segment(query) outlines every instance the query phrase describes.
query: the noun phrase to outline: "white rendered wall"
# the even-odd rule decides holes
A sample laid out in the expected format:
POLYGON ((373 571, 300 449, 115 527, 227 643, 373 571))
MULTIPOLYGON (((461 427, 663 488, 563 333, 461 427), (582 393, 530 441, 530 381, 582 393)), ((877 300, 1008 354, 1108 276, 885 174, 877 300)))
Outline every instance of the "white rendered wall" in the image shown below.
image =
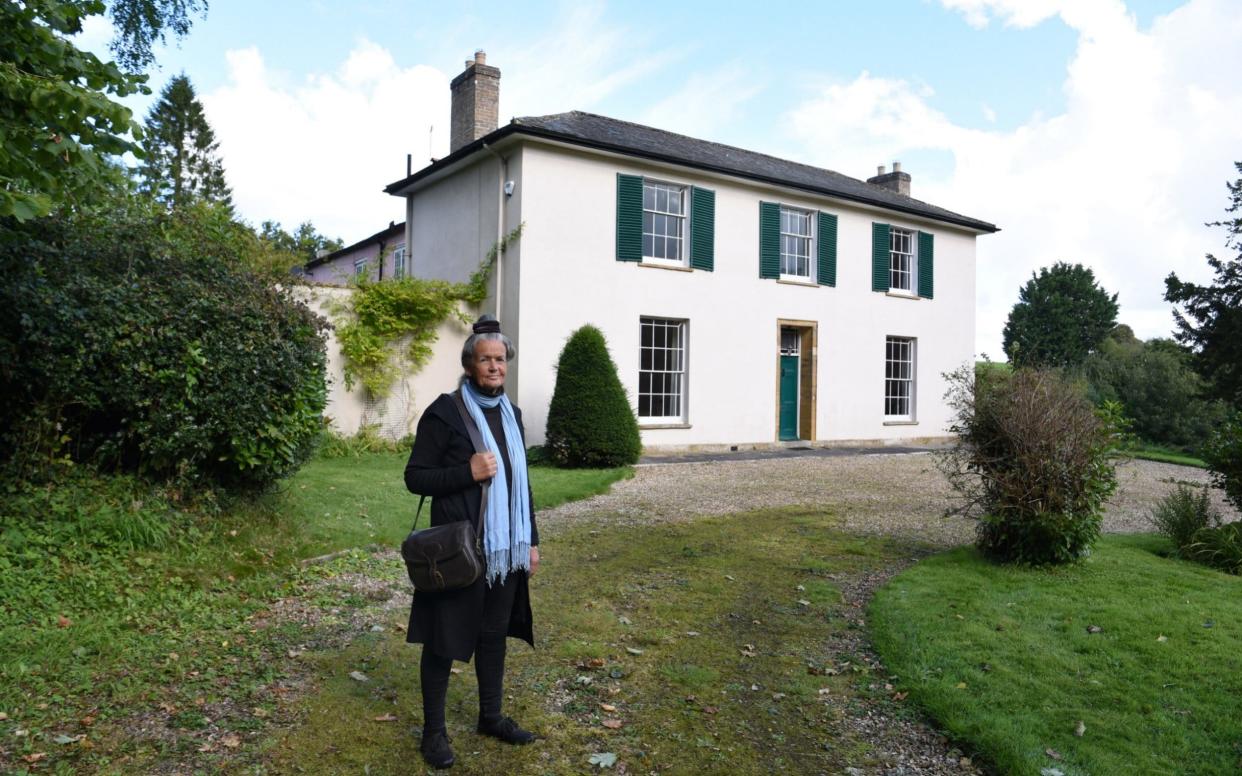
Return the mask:
MULTIPOLYGON (((431 360, 417 374, 408 374, 396 383, 388 397, 382 402, 367 402, 360 386, 347 391, 343 374, 343 360, 338 342, 333 331, 328 332, 327 355, 328 399, 324 414, 329 417, 336 432, 350 436, 366 424, 380 425, 384 435, 396 439, 413 432, 419 415, 440 393, 453 390, 462 371, 460 364, 460 347, 468 333, 468 329, 453 318, 440 325, 431 360)), ((332 308, 346 301, 353 290, 346 288, 319 286, 295 288, 295 295, 313 310, 333 323, 339 316, 332 308)))
POLYGON ((644 429, 643 442, 648 447, 768 443, 777 441, 777 319, 816 322, 819 330, 816 440, 895 440, 945 436, 949 417, 941 374, 973 362, 975 302, 975 234, 943 224, 754 184, 528 142, 521 152, 522 219, 526 226, 521 242, 519 360, 522 378, 516 389, 531 443, 541 442, 555 379, 555 362, 568 334, 586 322, 603 330, 622 379, 635 405, 639 370, 639 316, 688 319, 688 428, 644 429), (620 171, 716 191, 715 272, 687 272, 615 261, 616 175, 620 171), (758 278, 759 201, 772 201, 838 215, 838 280, 836 288, 794 285, 758 278), (935 234, 935 300, 909 299, 871 291, 871 223, 876 221, 935 234), (883 414, 885 338, 889 335, 917 338, 915 425, 886 425, 883 414))

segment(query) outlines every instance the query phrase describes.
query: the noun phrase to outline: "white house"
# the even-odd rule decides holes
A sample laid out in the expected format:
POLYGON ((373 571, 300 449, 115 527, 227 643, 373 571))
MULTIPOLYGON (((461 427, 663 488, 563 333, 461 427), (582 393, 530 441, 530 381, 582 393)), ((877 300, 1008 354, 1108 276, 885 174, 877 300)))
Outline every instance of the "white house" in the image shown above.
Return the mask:
POLYGON ((973 362, 975 314, 975 239, 998 227, 909 197, 910 176, 896 165, 866 182, 803 164, 584 112, 518 118, 497 129, 495 116, 500 73, 479 52, 453 82, 452 153, 385 188, 406 200, 406 259, 414 275, 464 281, 501 236, 523 223, 522 237, 500 259, 489 304, 519 348, 510 370, 509 389, 523 409, 531 443, 542 442, 559 351, 572 330, 588 322, 602 329, 640 420, 644 445, 652 449, 763 445, 796 440, 817 443, 943 438, 950 417, 942 374, 973 362))

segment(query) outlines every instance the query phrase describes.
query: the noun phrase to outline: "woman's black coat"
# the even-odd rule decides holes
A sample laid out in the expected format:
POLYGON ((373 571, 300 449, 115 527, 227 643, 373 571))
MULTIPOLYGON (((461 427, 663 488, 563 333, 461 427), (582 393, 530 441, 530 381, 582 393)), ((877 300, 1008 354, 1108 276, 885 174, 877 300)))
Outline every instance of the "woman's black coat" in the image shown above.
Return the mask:
MULTIPOLYGON (((482 488, 473 479, 469 462, 474 450, 464 423, 451 394, 442 394, 424 412, 417 426, 415 441, 404 475, 407 488, 413 493, 432 498, 430 524, 436 526, 460 520, 477 520, 482 488)), ((477 642, 483 616, 486 581, 481 578, 472 585, 459 590, 444 592, 415 591, 407 633, 407 642, 423 644, 439 655, 462 661, 470 661, 477 642)), ((508 630, 508 636, 520 638, 533 645, 532 618, 526 572, 518 573, 518 584, 508 630)), ((537 546, 538 538, 532 499, 531 508, 531 546, 537 546)), ((514 412, 524 440, 520 411, 515 405, 514 412)))

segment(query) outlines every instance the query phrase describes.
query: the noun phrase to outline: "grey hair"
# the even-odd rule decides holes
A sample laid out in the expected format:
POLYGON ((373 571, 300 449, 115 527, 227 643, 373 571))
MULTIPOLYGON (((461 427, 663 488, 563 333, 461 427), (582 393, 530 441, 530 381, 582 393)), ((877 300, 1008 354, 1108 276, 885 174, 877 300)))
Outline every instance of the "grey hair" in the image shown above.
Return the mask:
MULTIPOLYGON (((463 344, 461 355, 461 363, 464 369, 468 369, 473 361, 477 343, 481 341, 498 341, 504 344, 506 352, 506 361, 513 361, 516 357, 516 350, 512 342, 505 334, 498 332, 490 332, 486 333, 472 333, 463 344)), ((496 320, 494 316, 484 314, 479 318, 479 322, 496 320)))

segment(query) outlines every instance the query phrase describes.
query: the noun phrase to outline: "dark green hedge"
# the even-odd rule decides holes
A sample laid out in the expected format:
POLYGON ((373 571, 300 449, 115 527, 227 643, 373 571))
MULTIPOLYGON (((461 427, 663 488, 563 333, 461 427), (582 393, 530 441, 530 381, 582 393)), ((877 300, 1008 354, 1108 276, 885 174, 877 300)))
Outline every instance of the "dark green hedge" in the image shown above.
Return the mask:
POLYGON ((553 462, 562 467, 610 467, 634 464, 638 460, 642 447, 637 421, 608 350, 603 334, 595 326, 585 325, 573 333, 562 350, 558 363, 556 383, 548 414, 546 449, 553 462))
POLYGON ((170 215, 132 200, 105 214, 51 217, 23 225, 0 221, 0 269, 6 280, 0 295, 0 387, 7 400, 0 410, 0 458, 15 476, 29 477, 58 461, 85 462, 105 471, 133 471, 150 478, 244 490, 262 487, 295 470, 313 451, 326 398, 324 320, 244 267, 244 253, 253 248, 253 235, 225 213, 207 206, 170 215))

